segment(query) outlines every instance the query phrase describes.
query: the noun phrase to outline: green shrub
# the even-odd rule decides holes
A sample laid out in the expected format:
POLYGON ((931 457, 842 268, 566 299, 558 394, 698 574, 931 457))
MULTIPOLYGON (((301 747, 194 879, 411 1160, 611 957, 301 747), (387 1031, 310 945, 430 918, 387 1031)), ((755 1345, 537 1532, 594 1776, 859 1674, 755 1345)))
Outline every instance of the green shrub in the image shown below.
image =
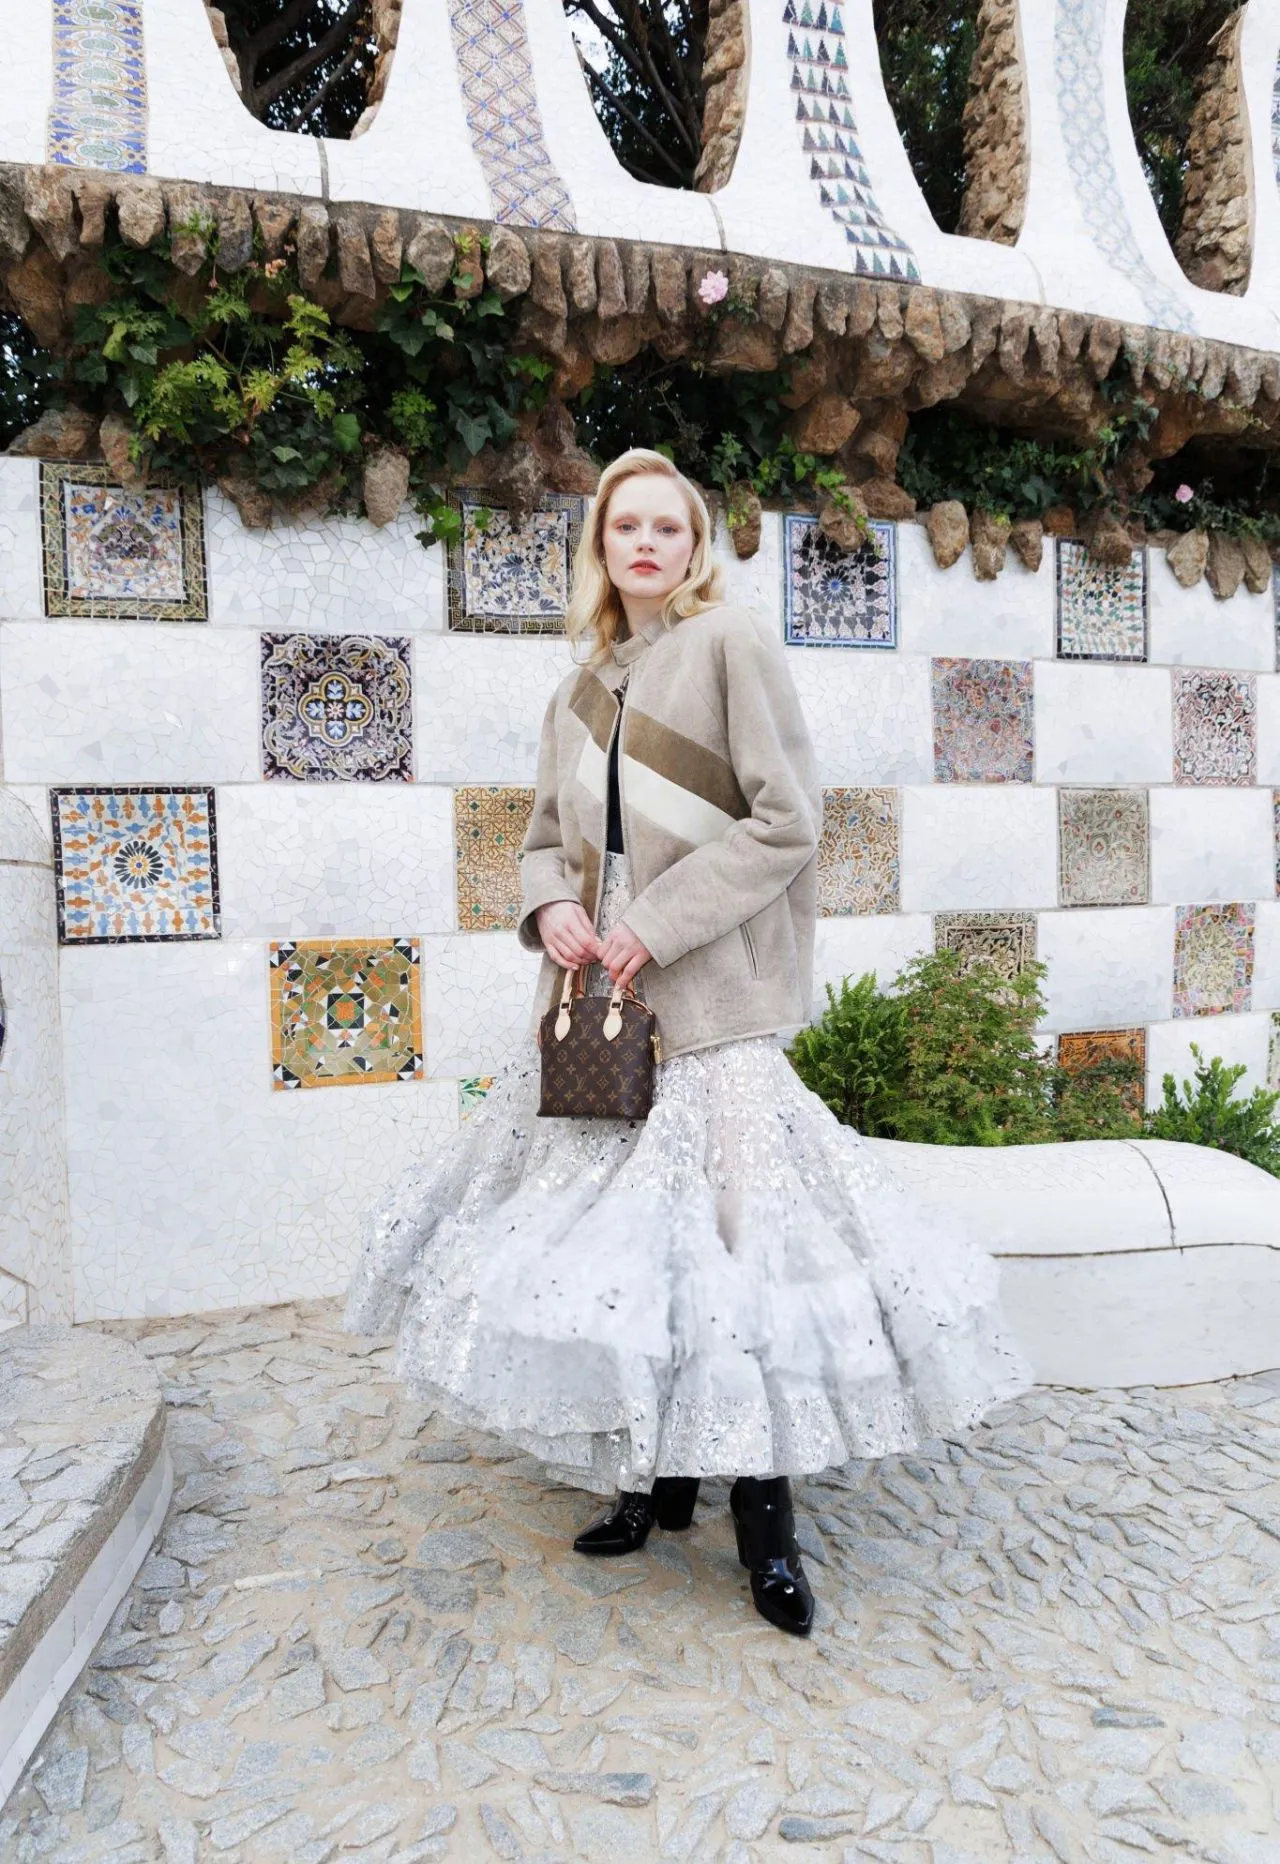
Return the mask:
POLYGON ((1195 1085, 1184 1079, 1180 1093, 1172 1073, 1163 1075, 1163 1104, 1147 1117, 1146 1132, 1149 1137, 1194 1143, 1233 1153, 1280 1177, 1280 1129, 1274 1117, 1280 1094, 1258 1088, 1246 1099, 1234 1098, 1234 1088, 1246 1072, 1244 1064, 1226 1065, 1219 1056, 1206 1063, 1198 1045, 1192 1043, 1195 1085))
POLYGON ((828 1006, 821 1019, 800 1031, 787 1052, 803 1083, 826 1102, 839 1119, 869 1137, 894 1136, 894 1116, 904 1091, 907 1069, 906 1014, 902 1000, 879 992, 873 974, 866 974, 852 987, 847 977, 842 980, 838 997, 827 983, 828 1006))
POLYGON ((1043 1015, 1043 965, 1029 965, 1012 981, 985 963, 966 962, 957 952, 945 950, 910 960, 885 993, 871 974, 826 989, 827 1007, 818 1021, 798 1033, 787 1053, 805 1085, 820 1096, 840 1120, 869 1136, 950 1145, 998 1145, 1144 1136, 1206 1145, 1231 1152, 1280 1177, 1280 1128, 1275 1119, 1280 1093, 1256 1089, 1248 1099, 1234 1097, 1245 1066, 1205 1060, 1194 1043, 1195 1084, 1164 1076, 1162 1106, 1143 1115, 1143 1071, 1137 1061, 1108 1060, 1086 1070, 1067 1071, 1036 1046, 1036 1029, 1043 1015))

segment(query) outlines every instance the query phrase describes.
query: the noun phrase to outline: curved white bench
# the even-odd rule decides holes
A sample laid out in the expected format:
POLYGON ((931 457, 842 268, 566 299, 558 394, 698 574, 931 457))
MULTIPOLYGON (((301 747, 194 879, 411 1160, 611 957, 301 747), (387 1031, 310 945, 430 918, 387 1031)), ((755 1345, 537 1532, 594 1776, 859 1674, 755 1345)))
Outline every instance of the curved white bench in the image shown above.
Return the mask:
POLYGON ((1280 1180, 1232 1155, 1197 1146, 1148 1139, 998 1148, 929 1146, 879 1140, 869 1143, 901 1183, 928 1201, 948 1206, 1001 1264, 1001 1291, 1010 1324, 1041 1382, 1091 1387, 1195 1383, 1280 1367, 1280 1180))
POLYGON ((165 1407, 155 1370, 131 1345, 88 1330, 50 1325, 18 1327, 0 1336, 0 1501, 13 1545, 0 1555, 0 1807, 11 1790, 129 1587, 163 1522, 174 1479, 165 1439, 165 1407))

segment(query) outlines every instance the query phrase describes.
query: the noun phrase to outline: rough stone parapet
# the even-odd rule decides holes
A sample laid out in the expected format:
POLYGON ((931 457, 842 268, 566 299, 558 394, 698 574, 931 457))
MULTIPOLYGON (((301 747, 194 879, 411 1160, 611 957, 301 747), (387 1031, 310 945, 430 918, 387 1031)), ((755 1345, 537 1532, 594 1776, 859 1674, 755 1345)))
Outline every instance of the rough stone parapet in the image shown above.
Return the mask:
POLYGON ((743 130, 747 98, 749 62, 749 18, 746 0, 710 0, 703 79, 706 86, 702 125, 702 151, 693 181, 697 191, 712 192, 725 186, 730 178, 743 130))
POLYGON ((978 40, 971 66, 963 122, 967 183, 957 230, 961 235, 1014 245, 1023 224, 1030 168, 1027 128, 1026 84, 1018 28, 1016 0, 982 0, 977 19, 978 40))
POLYGON ((1252 263, 1253 221, 1250 141, 1240 48, 1245 11, 1243 7, 1229 19, 1214 41, 1214 53, 1201 72, 1189 131, 1181 226, 1175 244, 1176 255, 1190 281, 1203 288, 1241 296, 1246 291, 1252 263))

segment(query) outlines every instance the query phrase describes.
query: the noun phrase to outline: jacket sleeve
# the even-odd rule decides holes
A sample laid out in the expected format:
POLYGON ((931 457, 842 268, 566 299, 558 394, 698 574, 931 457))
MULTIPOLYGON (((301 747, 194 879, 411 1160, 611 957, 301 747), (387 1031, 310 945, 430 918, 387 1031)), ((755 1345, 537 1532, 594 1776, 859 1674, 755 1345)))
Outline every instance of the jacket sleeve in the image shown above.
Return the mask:
POLYGON ((541 731, 533 811, 520 851, 522 900, 517 935, 520 946, 532 951, 544 950, 534 915, 540 906, 559 900, 579 902, 579 896, 566 877, 565 853, 562 845, 558 803, 558 762, 556 723, 558 692, 548 704, 541 731))
POLYGON ((716 940, 766 907, 786 890, 816 853, 821 826, 813 811, 816 780, 814 752, 796 690, 781 646, 745 618, 741 626, 725 632, 718 647, 729 751, 734 774, 751 811, 714 840, 699 846, 667 868, 627 907, 622 917, 662 968, 690 950, 716 940))

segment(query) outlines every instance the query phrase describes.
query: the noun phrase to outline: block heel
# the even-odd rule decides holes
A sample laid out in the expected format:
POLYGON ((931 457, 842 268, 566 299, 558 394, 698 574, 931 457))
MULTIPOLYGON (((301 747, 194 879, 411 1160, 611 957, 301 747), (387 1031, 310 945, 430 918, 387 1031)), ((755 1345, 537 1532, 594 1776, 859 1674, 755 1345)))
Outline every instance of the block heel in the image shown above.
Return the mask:
POLYGON ((676 1532, 688 1529, 692 1521, 699 1488, 699 1478, 658 1478, 654 1484, 653 1497, 656 1525, 664 1531, 676 1532))

